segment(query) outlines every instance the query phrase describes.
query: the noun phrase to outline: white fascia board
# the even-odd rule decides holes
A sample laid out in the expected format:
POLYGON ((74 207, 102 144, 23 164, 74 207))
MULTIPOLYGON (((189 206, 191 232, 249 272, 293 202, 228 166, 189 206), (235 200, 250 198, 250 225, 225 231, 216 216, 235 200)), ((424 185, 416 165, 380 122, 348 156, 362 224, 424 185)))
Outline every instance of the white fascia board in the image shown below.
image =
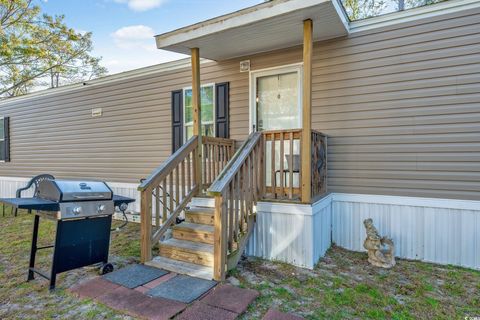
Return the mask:
MULTIPOLYGON (((333 2, 336 7, 338 12, 338 5, 337 0, 285 0, 281 1, 276 1, 268 2, 232 13, 169 32, 155 36, 157 45, 157 48, 161 49, 194 39, 199 38, 231 29, 251 24, 263 20, 271 18, 318 5, 324 3, 333 2)), ((340 17, 344 15, 344 12, 339 12, 340 17)), ((348 31, 348 24, 346 28, 348 31)))
POLYGON ((332 3, 334 7, 337 12, 339 17, 344 25, 346 31, 349 33, 350 27, 350 23, 351 23, 346 11, 343 5, 340 1, 341 0, 331 0, 332 3))
POLYGON ((413 21, 420 19, 432 17, 480 7, 480 0, 450 0, 439 3, 416 8, 408 9, 404 11, 396 12, 379 16, 356 21, 350 22, 349 32, 352 33, 359 32, 402 23, 413 21))

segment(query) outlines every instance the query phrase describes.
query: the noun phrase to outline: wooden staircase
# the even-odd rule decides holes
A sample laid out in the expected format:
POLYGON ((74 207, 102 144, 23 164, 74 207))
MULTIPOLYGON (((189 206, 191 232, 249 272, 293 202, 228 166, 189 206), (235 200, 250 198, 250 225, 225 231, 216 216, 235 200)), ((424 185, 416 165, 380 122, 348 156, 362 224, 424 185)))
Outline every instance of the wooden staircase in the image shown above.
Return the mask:
POLYGON ((159 242, 159 255, 146 264, 170 271, 185 274, 211 280, 213 277, 214 253, 214 208, 206 207, 192 206, 185 209, 185 221, 171 227, 173 237, 159 242))
POLYGON ((264 154, 262 134, 257 132, 251 134, 238 151, 233 156, 234 140, 204 137, 202 145, 197 136, 193 137, 172 155, 146 179, 142 183, 138 188, 141 193, 141 261, 145 264, 175 272, 208 279, 225 280, 226 272, 236 266, 252 232, 255 221, 254 205, 264 194, 264 154), (207 194, 213 197, 212 207, 197 206, 203 201, 191 201, 197 196, 207 194), (179 224, 175 223, 183 211, 186 220, 179 224), (156 257, 152 254, 157 246, 158 250, 156 257), (204 159, 199 157, 201 148, 204 159))

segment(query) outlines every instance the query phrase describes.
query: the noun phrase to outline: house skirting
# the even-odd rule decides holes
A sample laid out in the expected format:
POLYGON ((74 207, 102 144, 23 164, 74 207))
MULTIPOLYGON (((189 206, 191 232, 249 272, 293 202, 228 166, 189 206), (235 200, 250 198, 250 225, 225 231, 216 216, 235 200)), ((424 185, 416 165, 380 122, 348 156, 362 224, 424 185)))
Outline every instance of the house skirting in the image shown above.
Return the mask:
POLYGON ((363 220, 367 218, 372 218, 380 234, 385 235, 393 239, 395 246, 395 256, 403 258, 443 264, 449 264, 471 268, 480 269, 480 201, 437 199, 391 196, 348 194, 334 194, 330 197, 332 204, 332 241, 339 246, 356 251, 364 251, 363 246, 365 235, 363 220))
MULTIPOLYGON (((251 238, 247 246, 246 253, 253 256, 290 263, 301 267, 312 268, 333 243, 341 247, 355 251, 364 251, 363 246, 365 235, 363 220, 371 217, 380 234, 392 238, 395 244, 395 253, 397 257, 443 264, 449 264, 471 268, 480 269, 480 201, 440 199, 392 196, 332 193, 311 205, 270 202, 261 202, 257 204, 257 221, 251 238)), ((137 198, 136 202, 128 210, 139 212, 140 202, 136 184, 107 182, 116 194, 137 198)), ((17 189, 24 186, 29 179, 23 178, 0 177, 0 197, 14 197, 17 189)), ((196 198, 193 204, 203 206, 214 206, 213 199, 196 198)))
MULTIPOLYGON (((372 218, 380 234, 392 238, 395 244, 395 255, 401 258, 480 269, 480 201, 420 198, 411 197, 332 193, 311 205, 260 202, 257 206, 257 220, 253 234, 247 246, 246 253, 253 256, 290 263, 301 267, 312 268, 325 253, 332 243, 352 251, 364 251, 363 244, 365 237, 364 219, 372 218)), ((201 199, 195 204, 213 207, 213 201, 209 199, 201 199)))

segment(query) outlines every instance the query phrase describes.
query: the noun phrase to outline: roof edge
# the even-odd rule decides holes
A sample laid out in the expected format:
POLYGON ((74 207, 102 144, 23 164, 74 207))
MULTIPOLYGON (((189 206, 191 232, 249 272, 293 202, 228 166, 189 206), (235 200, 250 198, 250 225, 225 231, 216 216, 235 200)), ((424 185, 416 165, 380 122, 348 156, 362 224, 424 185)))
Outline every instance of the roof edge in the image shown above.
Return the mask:
MULTIPOLYGON (((91 80, 68 85, 63 86, 56 88, 52 88, 44 89, 19 96, 1 99, 0 100, 0 106, 13 101, 51 95, 73 91, 83 88, 102 85, 118 81, 126 80, 142 76, 165 72, 190 67, 190 58, 185 58, 183 59, 177 60, 140 68, 122 72, 91 80)), ((201 63, 209 62, 211 60, 205 59, 201 59, 201 63)))
POLYGON ((251 24, 254 22, 310 7, 324 3, 331 2, 335 7, 345 26, 348 32, 348 21, 343 10, 339 10, 339 5, 338 0, 273 0, 227 14, 161 34, 155 36, 157 48, 160 49, 174 45, 182 42, 231 29, 251 24))
POLYGON ((446 14, 480 7, 480 1, 476 0, 451 0, 438 3, 391 13, 356 21, 350 22, 350 33, 360 32, 382 27, 389 26, 434 16, 441 14, 446 14))

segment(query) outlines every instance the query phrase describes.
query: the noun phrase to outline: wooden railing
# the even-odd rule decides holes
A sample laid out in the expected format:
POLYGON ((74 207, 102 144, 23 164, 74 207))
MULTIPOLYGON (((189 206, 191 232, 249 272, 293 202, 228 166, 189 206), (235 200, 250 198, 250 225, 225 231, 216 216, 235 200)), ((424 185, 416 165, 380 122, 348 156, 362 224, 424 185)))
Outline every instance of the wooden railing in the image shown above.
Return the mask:
POLYGON ((272 199, 280 199, 299 200, 301 193, 301 147, 302 129, 262 131, 265 142, 265 152, 266 169, 267 175, 265 179, 266 190, 265 197, 272 199))
MULTIPOLYGON (((301 162, 305 156, 301 151, 302 129, 269 131, 252 133, 233 157, 234 140, 206 137, 202 137, 203 142, 204 160, 201 167, 194 164, 199 158, 198 137, 194 137, 171 156, 145 180, 138 188, 141 193, 141 257, 142 263, 151 260, 153 244, 157 243, 195 195, 202 192, 196 180, 196 168, 203 168, 202 185, 209 186, 208 194, 215 197, 214 250, 214 275, 216 280, 223 280, 228 269, 236 265, 245 246, 254 224, 254 205, 258 200, 271 198, 290 201, 301 201, 301 162)), ((308 156, 306 161, 312 161, 312 172, 311 196, 313 200, 327 191, 327 137, 320 132, 311 131, 312 154, 308 156)))
POLYGON ((194 136, 172 155, 146 179, 142 181, 138 189, 141 193, 141 262, 151 261, 152 248, 162 237, 167 230, 175 223, 177 218, 193 197, 204 191, 199 189, 200 184, 196 180, 196 168, 201 168, 202 173, 202 189, 211 184, 232 157, 234 149, 234 140, 202 136, 202 146, 204 153, 202 166, 196 166, 194 161, 199 161, 199 154, 198 137, 194 136))
POLYGON ((203 186, 206 190, 216 178, 227 164, 233 156, 234 153, 235 141, 231 139, 227 139, 212 137, 208 137, 204 136, 206 137, 202 137, 204 161, 203 159, 203 186))
POLYGON ((264 190, 264 158, 262 134, 257 132, 251 134, 208 190, 208 194, 215 197, 214 232, 214 279, 223 281, 227 270, 236 266, 246 245, 247 240, 253 229, 254 219, 254 204, 262 197, 264 190))
POLYGON ((152 255, 152 246, 159 241, 162 236, 175 221, 178 216, 185 208, 191 199, 198 191, 198 185, 195 181, 195 168, 194 161, 197 159, 199 150, 198 145, 198 137, 194 136, 171 156, 145 180, 141 184, 138 189, 141 193, 141 262, 151 261, 152 255), (153 219, 155 227, 153 231, 152 225, 153 219))
POLYGON ((311 195, 312 201, 315 201, 317 197, 322 195, 327 192, 327 136, 319 131, 312 130, 311 137, 312 145, 311 149, 312 151, 312 155, 311 159, 312 163, 311 168, 312 172, 311 177, 312 177, 311 182, 312 183, 311 190, 311 195))
POLYGON ((264 148, 266 166, 265 170, 267 173, 265 180, 265 198, 269 199, 295 201, 302 201, 301 197, 302 191, 302 174, 301 165, 302 161, 312 161, 311 166, 311 200, 326 192, 327 162, 327 137, 322 133, 312 130, 311 136, 312 148, 312 154, 305 159, 303 150, 301 149, 302 143, 302 129, 292 129, 290 130, 285 130, 263 131, 265 150, 264 148))

